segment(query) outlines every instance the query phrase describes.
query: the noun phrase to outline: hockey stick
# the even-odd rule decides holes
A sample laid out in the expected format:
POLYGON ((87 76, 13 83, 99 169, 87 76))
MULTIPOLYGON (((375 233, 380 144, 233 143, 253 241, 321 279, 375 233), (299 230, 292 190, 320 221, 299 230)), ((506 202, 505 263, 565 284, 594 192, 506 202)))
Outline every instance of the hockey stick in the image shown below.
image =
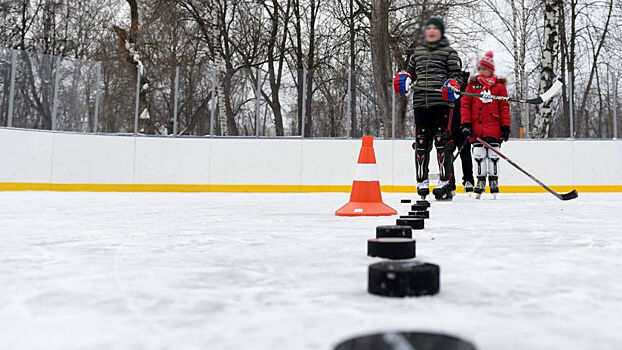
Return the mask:
POLYGON ((483 145, 490 150, 491 150, 507 161, 516 168, 522 172, 545 189, 556 197, 561 200, 569 200, 574 199, 578 197, 578 192, 575 190, 571 190, 573 191, 564 194, 560 194, 556 192, 547 186, 539 180, 520 167, 520 166, 504 155, 499 151, 495 149, 486 142, 479 137, 476 137, 477 141, 483 145))
POLYGON ((466 137, 462 144, 461 144, 453 158, 452 163, 458 158, 462 150, 467 144, 469 141, 469 137, 466 137))
MULTIPOLYGON (((522 99, 511 97, 491 95, 489 94, 479 94, 475 93, 461 92, 457 89, 452 89, 456 92, 463 96, 479 97, 497 100, 502 100, 512 102, 532 104, 540 104, 546 102, 552 98, 556 94, 560 91, 564 84, 562 80, 558 78, 552 86, 545 92, 541 95, 535 98, 527 99, 522 99)), ((421 87, 415 86, 413 82, 410 87, 412 89, 433 92, 442 92, 442 89, 437 89, 421 87)))

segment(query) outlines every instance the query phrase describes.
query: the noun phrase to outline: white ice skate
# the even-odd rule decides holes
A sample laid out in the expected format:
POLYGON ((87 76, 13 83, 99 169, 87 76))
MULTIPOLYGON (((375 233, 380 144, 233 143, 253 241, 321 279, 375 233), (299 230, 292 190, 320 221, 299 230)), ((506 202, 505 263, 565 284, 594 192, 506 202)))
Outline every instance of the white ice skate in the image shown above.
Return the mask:
POLYGON ((429 180, 427 179, 425 180, 417 183, 417 192, 419 196, 421 196, 422 199, 425 200, 426 196, 429 195, 430 191, 429 190, 429 180))

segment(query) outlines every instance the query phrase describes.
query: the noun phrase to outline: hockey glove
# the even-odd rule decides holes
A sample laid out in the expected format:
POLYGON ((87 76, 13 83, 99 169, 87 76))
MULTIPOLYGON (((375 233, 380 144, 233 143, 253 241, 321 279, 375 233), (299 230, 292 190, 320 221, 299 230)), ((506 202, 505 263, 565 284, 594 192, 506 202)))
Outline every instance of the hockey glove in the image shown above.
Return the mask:
POLYGON ((453 79, 449 79, 443 84, 442 89, 442 96, 444 100, 451 101, 455 101, 458 97, 459 99, 459 93, 455 91, 460 91, 460 86, 457 81, 453 79))
POLYGON ((411 75, 406 72, 403 71, 396 73, 394 79, 394 90, 396 94, 401 95, 408 95, 410 88, 410 87, 412 80, 411 75))
POLYGON ((510 136, 510 127, 508 126, 502 126, 501 129, 502 137, 503 141, 505 141, 507 142, 510 136))
POLYGON ((461 125, 460 130, 462 134, 466 137, 468 137, 472 135, 471 123, 465 123, 461 125))

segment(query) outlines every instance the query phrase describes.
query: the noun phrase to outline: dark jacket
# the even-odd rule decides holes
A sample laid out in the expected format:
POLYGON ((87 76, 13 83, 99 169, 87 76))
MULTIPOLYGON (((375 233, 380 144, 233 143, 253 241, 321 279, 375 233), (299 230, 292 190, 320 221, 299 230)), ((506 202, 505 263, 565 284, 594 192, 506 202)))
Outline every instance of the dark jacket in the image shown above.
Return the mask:
MULTIPOLYGON (((481 98, 468 96, 463 96, 461 99, 461 119, 462 123, 471 123, 473 134, 483 138, 490 137, 497 139, 501 139, 501 126, 510 126, 511 121, 509 105, 508 101, 494 100, 484 104, 481 98)), ((508 96, 505 79, 496 79, 496 83, 490 87, 490 94, 500 96, 508 96)), ((466 92, 473 93, 482 93, 483 87, 474 76, 469 81, 466 92)), ((472 137, 471 141, 476 140, 472 137)))
MULTIPOLYGON (((424 87, 435 89, 441 89, 444 82, 448 79, 455 79, 459 84, 463 83, 462 78, 461 61, 456 51, 449 46, 449 41, 444 37, 437 42, 431 43, 425 42, 416 49, 410 59, 407 71, 415 82, 415 86, 424 87)), ((433 106, 453 106, 452 102, 443 100, 441 93, 418 90, 414 87, 413 94, 413 106, 427 108, 433 106)))

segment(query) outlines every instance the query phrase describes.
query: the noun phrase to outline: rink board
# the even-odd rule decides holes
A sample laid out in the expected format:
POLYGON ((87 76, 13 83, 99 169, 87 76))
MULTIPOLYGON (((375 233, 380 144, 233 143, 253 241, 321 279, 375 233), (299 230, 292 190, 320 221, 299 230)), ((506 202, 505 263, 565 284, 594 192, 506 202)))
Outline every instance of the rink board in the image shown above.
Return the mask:
MULTIPOLYGON (((342 139, 188 138, 77 134, 0 128, 0 190, 107 191, 168 192, 346 192, 350 190, 361 141, 354 139, 342 139)), ((575 188, 581 192, 622 192, 622 140, 512 140, 501 147, 503 152, 542 181, 558 191, 568 191, 575 188)), ((384 192, 413 192, 414 162, 411 140, 375 140, 374 144, 380 181, 384 192)), ((542 192, 541 188, 505 161, 500 160, 500 181, 503 192, 542 192)), ((438 172, 437 165, 432 160, 429 168, 433 178, 438 172)), ((462 178, 460 160, 456 160, 456 178, 462 178)))

